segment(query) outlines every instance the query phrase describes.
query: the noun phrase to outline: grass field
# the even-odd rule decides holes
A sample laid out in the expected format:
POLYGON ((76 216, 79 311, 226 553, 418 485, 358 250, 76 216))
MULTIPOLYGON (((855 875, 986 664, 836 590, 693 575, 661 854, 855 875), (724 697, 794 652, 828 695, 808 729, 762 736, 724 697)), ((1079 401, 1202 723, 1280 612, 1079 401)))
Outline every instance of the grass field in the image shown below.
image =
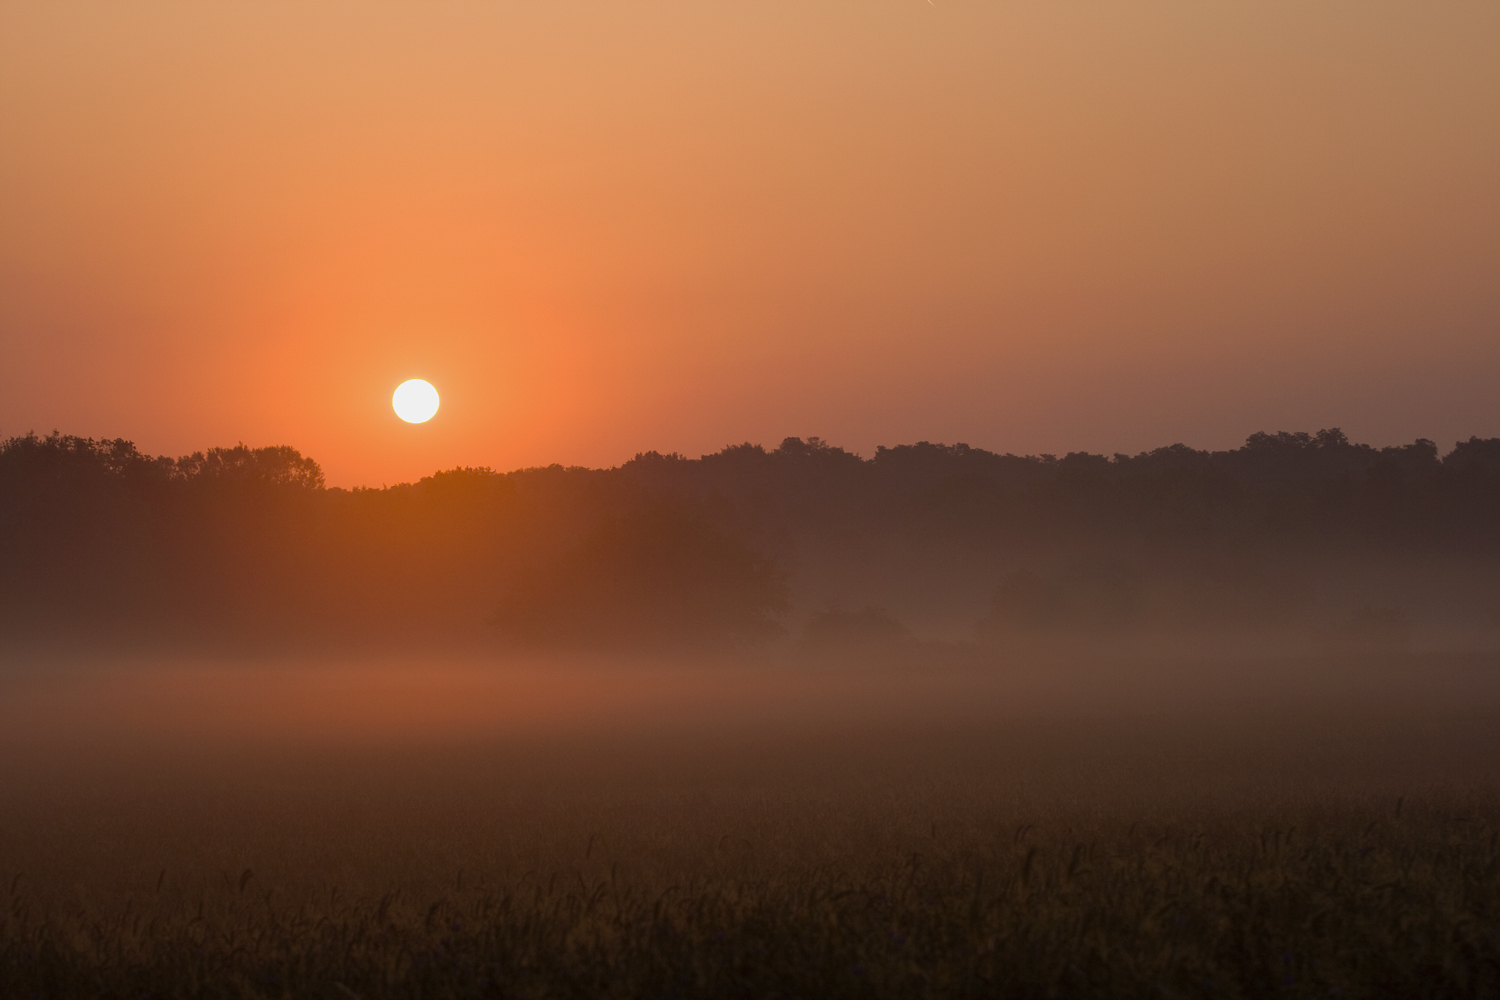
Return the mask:
MULTIPOLYGON (((1303 683, 1311 668, 1296 663, 1261 688, 1124 673, 1073 675, 1067 686, 906 677, 861 704, 831 695, 849 680, 786 683, 783 701, 735 695, 740 711, 707 697, 627 712, 613 729, 597 723, 444 737, 411 718, 394 729, 324 733, 284 726, 260 741, 231 726, 219 738, 159 715, 152 740, 142 728, 109 730, 75 700, 22 697, 34 725, 7 743, 0 796, 0 997, 677 997, 1500 996, 1500 736, 1491 662, 1410 662, 1365 670, 1355 695, 1343 666, 1317 668, 1338 683, 1303 683), (94 719, 88 734, 62 725, 69 717, 94 719)), ((597 681, 632 688, 618 673, 597 681)))

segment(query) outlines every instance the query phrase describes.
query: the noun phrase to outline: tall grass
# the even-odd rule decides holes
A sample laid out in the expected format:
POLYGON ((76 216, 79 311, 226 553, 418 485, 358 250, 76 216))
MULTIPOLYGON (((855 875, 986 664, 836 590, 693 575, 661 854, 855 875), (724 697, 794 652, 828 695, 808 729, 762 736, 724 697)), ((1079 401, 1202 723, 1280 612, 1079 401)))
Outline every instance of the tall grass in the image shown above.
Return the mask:
POLYGON ((222 873, 215 885, 190 889, 168 874, 122 903, 90 904, 31 895, 24 874, 9 873, 0 920, 0 996, 162 998, 715 997, 1436 997, 1500 995, 1500 804, 1485 800, 1261 810, 1258 816, 1186 816, 1145 825, 1106 820, 1009 828, 947 840, 934 834, 891 851, 809 864, 792 843, 732 869, 687 864, 672 877, 626 875, 631 863, 589 844, 576 864, 502 880, 455 873, 447 890, 418 897, 377 887, 346 897, 337 889, 297 895, 246 870, 222 873))

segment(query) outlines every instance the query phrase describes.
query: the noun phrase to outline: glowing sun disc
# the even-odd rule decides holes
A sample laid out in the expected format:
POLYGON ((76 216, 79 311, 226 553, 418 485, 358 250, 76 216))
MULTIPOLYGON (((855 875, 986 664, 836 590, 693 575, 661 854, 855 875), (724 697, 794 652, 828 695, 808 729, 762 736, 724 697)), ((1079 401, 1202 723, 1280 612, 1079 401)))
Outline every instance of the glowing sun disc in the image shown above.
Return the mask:
POLYGON ((410 379, 397 387, 392 398, 392 405, 397 415, 404 421, 411 423, 422 423, 432 418, 439 408, 439 397, 435 388, 428 382, 422 379, 410 379))

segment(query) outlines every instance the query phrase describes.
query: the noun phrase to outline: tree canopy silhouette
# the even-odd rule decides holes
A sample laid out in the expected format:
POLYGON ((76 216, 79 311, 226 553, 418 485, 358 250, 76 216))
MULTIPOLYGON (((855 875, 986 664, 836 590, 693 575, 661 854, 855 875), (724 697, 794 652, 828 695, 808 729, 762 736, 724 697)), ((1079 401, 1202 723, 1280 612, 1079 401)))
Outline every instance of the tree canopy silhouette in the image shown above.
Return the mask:
POLYGON ((772 561, 750 549, 743 541, 682 508, 661 505, 609 518, 594 528, 582 542, 545 566, 525 572, 516 581, 492 617, 499 634, 513 641, 554 645, 658 648, 663 646, 753 644, 777 636, 781 630, 774 617, 788 609, 785 578, 772 561))
POLYGON ((316 462, 288 446, 214 448, 178 458, 145 455, 127 440, 29 434, 0 442, 0 634, 188 641, 441 639, 499 632, 514 642, 572 644, 750 643, 771 636, 810 567, 895 566, 898 552, 948 553, 986 579, 994 625, 1116 620, 1144 600, 1139 567, 1180 578, 1183 601, 1276 604, 1282 566, 1399 553, 1491 560, 1500 552, 1500 439, 1469 438, 1444 455, 1429 441, 1376 449, 1331 428, 1315 433, 1257 433, 1240 448, 1214 452, 1173 445, 1133 455, 1018 456, 929 442, 879 448, 867 459, 816 438, 788 438, 772 449, 746 442, 697 459, 645 451, 617 468, 455 469, 383 489, 329 489, 316 462))

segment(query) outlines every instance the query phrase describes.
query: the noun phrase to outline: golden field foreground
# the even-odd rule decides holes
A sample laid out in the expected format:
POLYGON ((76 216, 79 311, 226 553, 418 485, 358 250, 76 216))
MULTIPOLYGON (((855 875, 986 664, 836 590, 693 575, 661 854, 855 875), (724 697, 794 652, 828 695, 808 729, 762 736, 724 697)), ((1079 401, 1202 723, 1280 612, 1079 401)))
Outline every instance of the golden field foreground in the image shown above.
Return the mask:
POLYGON ((0 994, 9 997, 450 997, 1494 996, 1500 989, 1500 662, 1487 655, 1160 664, 1069 664, 923 673, 722 665, 526 664, 45 664, 17 655, 0 698, 0 994))

